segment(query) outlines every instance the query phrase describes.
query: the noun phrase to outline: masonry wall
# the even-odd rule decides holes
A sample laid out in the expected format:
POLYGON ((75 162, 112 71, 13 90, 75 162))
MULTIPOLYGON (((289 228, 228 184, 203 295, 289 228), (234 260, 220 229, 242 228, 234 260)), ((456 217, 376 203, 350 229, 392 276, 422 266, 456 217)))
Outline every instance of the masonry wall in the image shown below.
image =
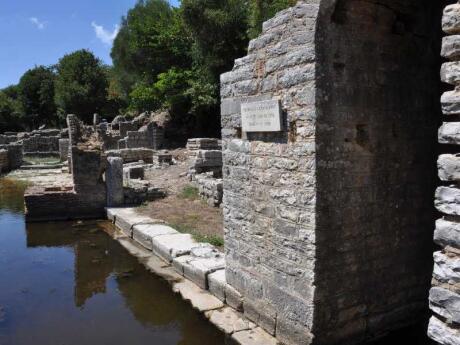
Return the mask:
POLYGON ((439 141, 442 145, 438 163, 438 174, 442 184, 436 191, 435 205, 441 214, 441 218, 436 221, 436 229, 434 235, 434 240, 440 250, 434 253, 433 287, 430 292, 430 307, 433 313, 429 324, 428 335, 438 343, 447 345, 460 344, 460 290, 459 286, 460 280, 460 190, 459 186, 460 176, 460 162, 458 144, 460 144, 460 123, 458 122, 460 113, 460 95, 458 90, 450 90, 454 87, 457 89, 460 84, 460 22, 460 4, 453 4, 445 8, 442 23, 443 29, 447 36, 443 40, 441 55, 448 60, 441 66, 441 80, 450 85, 449 90, 442 95, 443 123, 439 130, 439 141))
POLYGON ((439 3, 430 1, 323 1, 300 1, 296 7, 283 11, 265 24, 262 35, 250 43, 248 56, 236 61, 233 71, 222 76, 222 134, 224 142, 224 220, 227 259, 226 280, 244 295, 244 313, 286 344, 327 344, 364 341, 421 319, 426 315, 432 262, 432 235, 435 216, 431 198, 435 187, 436 128, 439 121, 438 31, 439 23, 439 3), (279 133, 241 133, 240 102, 280 98, 284 114, 284 130, 279 133))

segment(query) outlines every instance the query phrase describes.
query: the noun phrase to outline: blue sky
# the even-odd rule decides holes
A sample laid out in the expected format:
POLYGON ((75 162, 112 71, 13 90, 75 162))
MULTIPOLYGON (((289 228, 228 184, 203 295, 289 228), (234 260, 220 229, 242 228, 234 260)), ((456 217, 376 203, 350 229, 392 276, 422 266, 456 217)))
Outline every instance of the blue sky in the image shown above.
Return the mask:
MULTIPOLYGON (((0 89, 18 82, 23 73, 36 65, 50 65, 55 63, 65 54, 83 48, 91 50, 106 63, 111 63, 110 54, 111 42, 116 32, 116 26, 120 21, 121 17, 135 4, 137 0, 79 0, 75 1, 63 0, 0 0, 0 89)), ((169 0, 173 5, 177 5, 178 0, 169 0)))

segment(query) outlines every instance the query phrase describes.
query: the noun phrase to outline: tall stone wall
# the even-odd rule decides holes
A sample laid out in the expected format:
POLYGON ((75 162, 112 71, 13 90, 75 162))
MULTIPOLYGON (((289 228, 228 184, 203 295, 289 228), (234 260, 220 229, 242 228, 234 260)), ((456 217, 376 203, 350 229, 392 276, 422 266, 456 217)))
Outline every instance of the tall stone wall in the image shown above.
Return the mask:
MULTIPOLYGON (((442 151, 446 153, 440 155, 438 161, 438 173, 443 185, 438 188, 436 192, 435 206, 441 213, 441 218, 437 220, 434 240, 441 250, 434 253, 433 287, 430 292, 430 307, 434 314, 429 323, 428 335, 439 344, 449 345, 460 344, 460 235, 460 190, 459 186, 460 176, 460 156, 456 153, 459 151, 457 146, 450 147, 445 145, 460 145, 460 124, 457 119, 460 114, 460 93, 456 90, 445 92, 441 99, 444 121, 439 130, 439 142, 443 144, 442 151)), ((454 4, 445 7, 442 23, 443 30, 448 35, 443 39, 442 56, 449 60, 442 65, 441 74, 442 81, 456 88, 460 87, 460 4, 454 4)))
POLYGON ((436 182, 435 161, 437 124, 439 120, 439 85, 437 47, 439 19, 438 3, 426 0, 396 1, 358 1, 306 0, 280 13, 264 24, 262 35, 249 43, 248 56, 235 61, 234 70, 221 76, 224 194, 224 221, 227 259, 226 280, 244 296, 244 314, 286 344, 326 344, 363 341, 419 320, 426 314, 432 262, 431 253, 434 218, 432 195, 436 182), (242 132, 241 103, 278 99, 282 106, 282 131, 273 133, 242 132))

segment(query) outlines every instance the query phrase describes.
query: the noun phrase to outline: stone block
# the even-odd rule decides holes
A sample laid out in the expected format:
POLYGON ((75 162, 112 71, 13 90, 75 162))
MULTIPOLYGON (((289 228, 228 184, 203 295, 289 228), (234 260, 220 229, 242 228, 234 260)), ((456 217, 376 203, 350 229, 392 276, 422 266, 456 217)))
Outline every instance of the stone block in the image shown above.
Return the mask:
POLYGON ((455 115, 460 114, 460 92, 456 91, 446 91, 441 97, 441 102, 442 110, 444 115, 455 115))
POLYGON ((442 64, 441 71, 441 80, 446 83, 453 85, 457 85, 460 84, 460 62, 456 61, 454 62, 449 62, 442 64))
POLYGON ((446 289, 438 287, 433 287, 430 291, 429 302, 430 300, 430 309, 436 313, 449 321, 458 324, 460 323, 460 295, 446 289))
POLYGON ((238 332, 235 332, 232 336, 232 340, 234 340, 237 344, 242 345, 278 345, 277 340, 272 336, 267 333, 259 327, 255 328, 255 329, 238 332))
POLYGON ((287 318, 283 317, 278 317, 276 327, 276 338, 284 344, 311 344, 313 340, 313 334, 307 330, 308 328, 293 321, 287 318))
POLYGON ((183 299, 190 302, 194 308, 202 312, 219 309, 225 305, 218 299, 212 295, 188 280, 183 281, 173 285, 173 290, 181 295, 183 299))
POLYGON ((456 215, 456 216, 460 215, 460 189, 453 187, 446 187, 442 186, 437 188, 435 195, 435 207, 441 212, 450 215, 456 215))
POLYGON ((208 275, 208 283, 209 291, 216 297, 220 300, 224 302, 226 301, 226 296, 225 292, 227 283, 226 284, 225 274, 225 270, 216 270, 218 271, 212 273, 208 275))
POLYGON ((460 4, 456 3, 458 4, 453 4, 446 7, 443 14, 442 21, 442 27, 443 31, 449 34, 456 34, 460 33, 460 4))
POLYGON ((439 143, 444 144, 460 144, 460 123, 458 122, 444 122, 438 131, 438 135, 439 143))
POLYGON ((153 238, 163 235, 171 235, 178 234, 178 232, 172 228, 166 225, 158 224, 139 224, 133 226, 133 239, 149 250, 153 250, 153 238))
POLYGON ((456 154, 445 154, 439 156, 438 163, 438 172, 439 178, 443 181, 456 181, 460 180, 460 155, 456 154))
POLYGON ((256 325, 248 320, 241 314, 228 307, 223 307, 225 308, 210 311, 205 313, 210 322, 227 335, 231 335, 236 332, 239 332, 256 328, 256 325))
POLYGON ((107 214, 109 219, 113 221, 118 228, 124 233, 128 236, 132 238, 132 231, 134 225, 147 224, 158 223, 148 216, 138 215, 136 208, 107 208, 107 214))
POLYGON ((276 329, 276 313, 274 309, 266 303, 260 300, 253 300, 245 299, 243 303, 244 315, 249 319, 254 322, 261 327, 270 334, 274 336, 276 329))
POLYGON ((428 328, 428 336, 435 341, 440 344, 445 345, 460 345, 460 330, 449 327, 448 325, 444 323, 436 317, 432 316, 430 320, 428 328))
POLYGON ((203 246, 194 240, 190 234, 175 234, 173 235, 164 235, 156 237, 152 239, 153 247, 153 251, 158 255, 170 263, 175 258, 179 256, 188 255, 193 248, 203 246))
POLYGON ((441 246, 445 247, 446 246, 451 246, 460 249, 460 224, 456 222, 450 221, 443 219, 438 219, 436 222, 436 226, 434 234, 434 241, 441 246))
POLYGON ((218 270, 223 270, 225 267, 225 259, 223 256, 210 258, 198 258, 194 256, 190 255, 186 255, 173 259, 173 266, 188 279, 192 281, 196 284, 203 289, 208 289, 208 275, 218 270))
POLYGON ((451 36, 447 36, 443 38, 442 43, 441 55, 445 58, 453 60, 458 58, 459 56, 460 58, 460 35, 453 35, 451 36))
POLYGON ((243 311, 243 298, 241 294, 234 288, 230 285, 226 283, 225 289, 225 293, 226 303, 230 306, 236 310, 241 311, 243 311))
POLYGON ((440 283, 444 283, 452 285, 456 284, 460 282, 460 257, 456 256, 449 256, 441 252, 434 252, 434 264, 433 277, 440 283))
POLYGON ((169 282, 173 283, 177 283, 183 281, 183 277, 176 272, 171 266, 161 259, 154 255, 151 255, 147 260, 143 262, 146 268, 153 273, 169 282))

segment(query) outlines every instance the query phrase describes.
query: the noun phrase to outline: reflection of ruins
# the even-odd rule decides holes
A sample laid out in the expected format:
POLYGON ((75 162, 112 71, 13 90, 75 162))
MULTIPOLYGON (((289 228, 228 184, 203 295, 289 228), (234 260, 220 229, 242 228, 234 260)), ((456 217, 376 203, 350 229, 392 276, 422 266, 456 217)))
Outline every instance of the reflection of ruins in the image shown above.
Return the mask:
POLYGON ((196 313, 185 303, 172 293, 167 283, 160 280, 150 273, 116 241, 111 238, 101 230, 103 225, 95 222, 81 225, 73 223, 37 223, 27 224, 27 247, 66 247, 73 250, 75 255, 74 272, 74 302, 76 307, 81 308, 96 294, 114 293, 107 287, 111 278, 116 282, 117 290, 123 297, 124 303, 136 320, 145 327, 177 328, 183 340, 187 345, 202 344, 202 338, 197 335, 214 339, 221 339, 218 331, 206 325, 196 313))

